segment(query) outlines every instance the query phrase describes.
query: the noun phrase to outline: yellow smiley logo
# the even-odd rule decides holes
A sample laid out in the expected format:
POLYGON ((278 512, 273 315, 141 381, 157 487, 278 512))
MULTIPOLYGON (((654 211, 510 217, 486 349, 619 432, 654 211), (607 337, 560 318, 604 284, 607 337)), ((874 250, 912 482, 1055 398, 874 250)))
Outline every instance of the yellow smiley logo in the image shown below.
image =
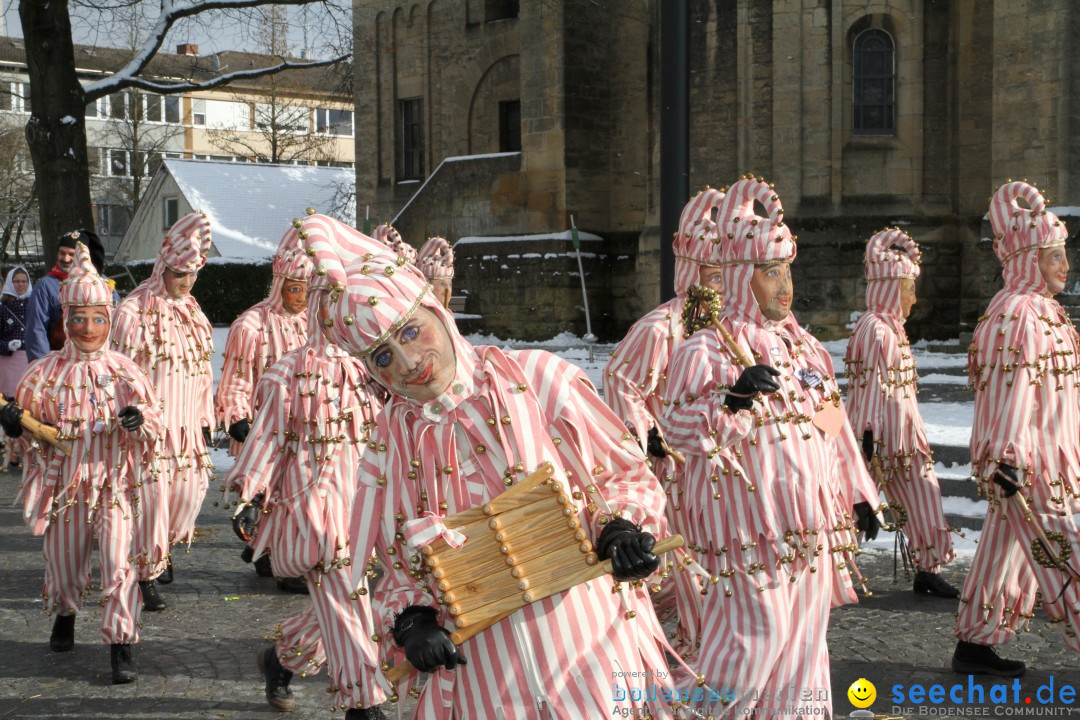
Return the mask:
POLYGON ((848 690, 848 697, 851 704, 857 708, 867 708, 873 703, 876 698, 876 688, 872 683, 864 678, 860 678, 851 685, 848 690))

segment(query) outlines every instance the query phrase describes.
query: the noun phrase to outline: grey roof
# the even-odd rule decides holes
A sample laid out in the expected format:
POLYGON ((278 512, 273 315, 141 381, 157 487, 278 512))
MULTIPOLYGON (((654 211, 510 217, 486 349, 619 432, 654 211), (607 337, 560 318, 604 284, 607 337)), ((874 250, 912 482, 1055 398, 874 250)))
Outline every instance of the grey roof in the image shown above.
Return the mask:
POLYGON ((169 172, 192 208, 206 213, 210 220, 214 247, 223 258, 263 258, 272 256, 280 239, 289 228, 292 220, 303 215, 306 208, 311 207, 351 225, 355 223, 355 210, 333 212, 333 204, 342 194, 352 194, 355 184, 355 171, 349 168, 342 168, 166 159, 158 172, 169 172))

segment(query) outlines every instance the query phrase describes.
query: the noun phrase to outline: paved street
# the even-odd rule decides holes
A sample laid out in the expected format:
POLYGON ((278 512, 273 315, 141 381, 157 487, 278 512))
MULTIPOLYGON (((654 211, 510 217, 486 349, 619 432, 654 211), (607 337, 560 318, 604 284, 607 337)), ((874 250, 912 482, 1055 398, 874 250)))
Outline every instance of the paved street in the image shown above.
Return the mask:
MULTIPOLYGON (((108 650, 100 641, 98 607, 91 601, 78 618, 74 653, 53 654, 47 646, 50 622, 43 614, 39 597, 42 578, 40 540, 29 535, 11 503, 17 493, 18 475, 1 474, 0 483, 0 611, 0 719, 87 718, 133 718, 139 720, 269 719, 279 716, 265 704, 254 656, 277 620, 297 610, 305 599, 278 591, 273 580, 261 579, 238 560, 239 548, 221 509, 213 507, 217 487, 212 487, 199 522, 199 537, 190 554, 176 558, 176 581, 163 590, 171 606, 165 613, 143 613, 143 639, 134 652, 140 675, 136 684, 111 686, 108 650)), ((891 712, 891 688, 896 684, 951 685, 968 680, 945 670, 951 653, 955 602, 913 596, 906 581, 893 585, 891 552, 864 553, 859 563, 875 594, 860 605, 834 611, 830 632, 835 709, 839 717, 853 710, 846 698, 847 687, 861 676, 876 684, 879 698, 872 708, 879 713, 891 712)), ((1023 681, 1020 702, 1054 677, 1057 689, 1064 683, 1080 686, 1080 658, 1067 652, 1056 631, 1039 613, 1030 631, 1008 649, 1009 656, 1027 660, 1034 668, 1023 681)), ((324 676, 294 679, 298 718, 341 718, 343 713, 330 713, 324 676)), ((959 566, 946 572, 951 581, 959 582, 965 569, 959 566)))

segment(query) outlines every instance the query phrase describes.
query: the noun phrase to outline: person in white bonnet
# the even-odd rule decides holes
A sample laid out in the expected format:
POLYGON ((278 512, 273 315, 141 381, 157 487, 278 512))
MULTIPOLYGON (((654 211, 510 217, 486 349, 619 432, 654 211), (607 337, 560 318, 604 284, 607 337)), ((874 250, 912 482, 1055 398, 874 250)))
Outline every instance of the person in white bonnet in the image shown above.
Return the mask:
POLYGON ((12 269, 7 273, 0 298, 0 392, 9 397, 13 395, 16 386, 27 366, 27 356, 23 346, 25 330, 26 309, 32 289, 32 284, 26 268, 20 265, 12 269))

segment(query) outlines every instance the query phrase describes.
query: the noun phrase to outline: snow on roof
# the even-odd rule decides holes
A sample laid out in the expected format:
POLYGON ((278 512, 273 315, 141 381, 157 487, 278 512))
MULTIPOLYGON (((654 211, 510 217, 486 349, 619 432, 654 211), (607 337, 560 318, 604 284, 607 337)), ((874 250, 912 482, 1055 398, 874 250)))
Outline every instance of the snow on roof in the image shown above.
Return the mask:
POLYGON ((334 211, 335 200, 354 191, 355 177, 354 169, 324 167, 167 159, 163 162, 191 207, 206 213, 210 220, 214 247, 224 258, 262 258, 271 256, 294 218, 303 216, 306 208, 312 207, 351 225, 355 224, 355 214, 351 207, 344 217, 334 211))
MULTIPOLYGON (((468 236, 460 238, 454 245, 482 243, 512 242, 521 241, 526 242, 544 240, 572 240, 571 230, 566 230, 561 232, 507 236, 468 236)), ((583 242, 603 241, 602 237, 583 231, 579 231, 579 239, 583 242)))

